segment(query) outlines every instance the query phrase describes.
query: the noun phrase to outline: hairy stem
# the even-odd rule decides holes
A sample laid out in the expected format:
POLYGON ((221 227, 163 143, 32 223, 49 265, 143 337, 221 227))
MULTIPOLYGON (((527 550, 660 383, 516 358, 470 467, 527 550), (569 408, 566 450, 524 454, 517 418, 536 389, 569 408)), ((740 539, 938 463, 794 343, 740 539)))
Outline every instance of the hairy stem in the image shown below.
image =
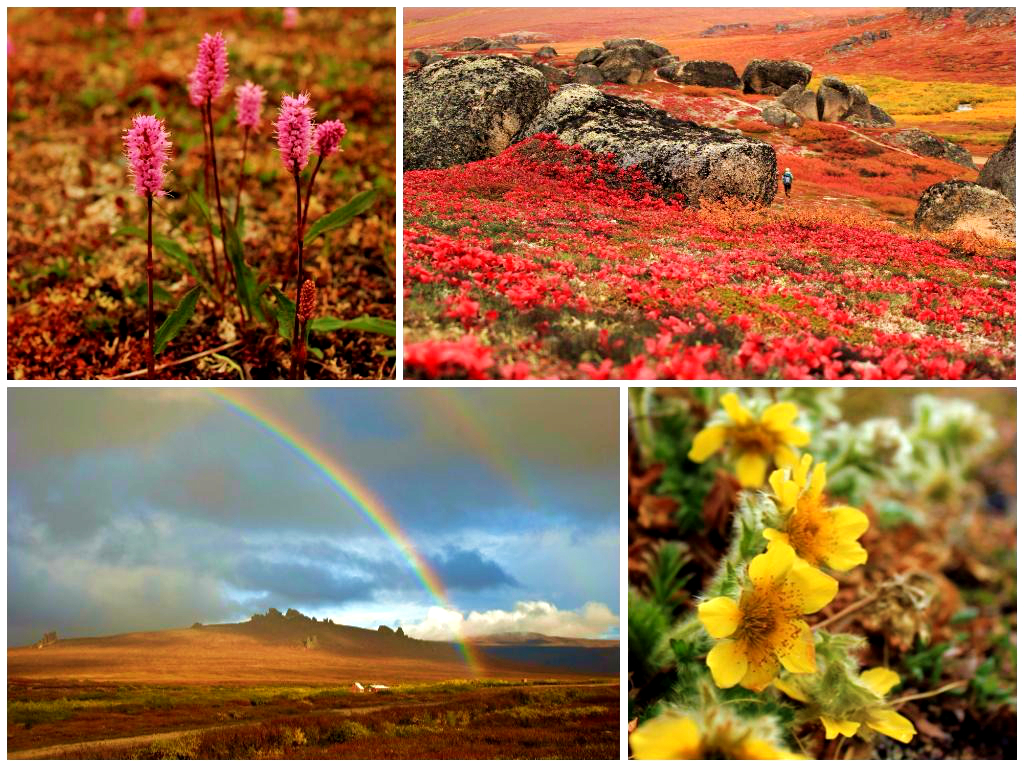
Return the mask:
POLYGON ((155 325, 153 301, 153 269, 152 247, 153 243, 152 222, 153 197, 151 192, 147 197, 147 216, 148 220, 147 257, 148 307, 148 338, 147 361, 147 377, 151 379, 155 378, 154 346, 155 342, 155 325))
POLYGON ((240 167, 238 186, 236 196, 236 202, 234 212, 233 224, 237 227, 240 208, 240 201, 245 178, 245 164, 247 153, 247 148, 250 131, 250 127, 246 126, 244 131, 243 144, 243 148, 240 167))
POLYGON ((962 679, 945 685, 930 691, 904 696, 893 700, 889 702, 890 706, 895 706, 910 701, 933 697, 949 691, 955 688, 969 684, 970 680, 962 679))
POLYGON ((844 617, 876 601, 881 595, 880 591, 875 593, 853 603, 835 614, 812 626, 811 629, 815 630, 823 628, 844 617))

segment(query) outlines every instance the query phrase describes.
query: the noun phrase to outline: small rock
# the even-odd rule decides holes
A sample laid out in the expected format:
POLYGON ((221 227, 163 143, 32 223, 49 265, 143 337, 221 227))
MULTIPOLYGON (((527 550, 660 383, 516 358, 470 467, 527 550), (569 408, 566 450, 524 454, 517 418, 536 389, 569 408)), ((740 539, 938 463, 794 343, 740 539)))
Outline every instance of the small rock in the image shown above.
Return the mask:
POLYGON ((586 48, 580 51, 575 58, 575 62, 578 64, 582 64, 595 62, 603 53, 603 49, 591 47, 593 48, 586 48))
POLYGON ((408 60, 411 66, 422 66, 426 64, 430 57, 428 53, 422 50, 417 49, 412 51, 409 55, 408 60))
POLYGON ((555 58, 557 54, 556 50, 550 46, 542 46, 534 55, 538 58, 555 58))
POLYGON ((599 68, 591 64, 582 64, 577 67, 574 75, 573 82, 589 85, 600 85, 604 83, 604 77, 599 68))

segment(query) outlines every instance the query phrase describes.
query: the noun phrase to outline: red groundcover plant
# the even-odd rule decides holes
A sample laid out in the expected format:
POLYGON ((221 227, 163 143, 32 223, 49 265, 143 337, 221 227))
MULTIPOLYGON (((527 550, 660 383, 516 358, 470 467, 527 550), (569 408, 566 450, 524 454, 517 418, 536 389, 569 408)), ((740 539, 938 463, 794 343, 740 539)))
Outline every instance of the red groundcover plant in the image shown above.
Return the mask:
POLYGON ((744 378, 914 379, 1013 378, 1015 367, 1015 266, 1012 249, 966 237, 928 237, 843 210, 820 207, 782 211, 712 203, 696 207, 657 188, 636 169, 620 169, 611 159, 540 134, 491 159, 458 168, 405 173, 406 375, 423 377, 695 379, 744 378))

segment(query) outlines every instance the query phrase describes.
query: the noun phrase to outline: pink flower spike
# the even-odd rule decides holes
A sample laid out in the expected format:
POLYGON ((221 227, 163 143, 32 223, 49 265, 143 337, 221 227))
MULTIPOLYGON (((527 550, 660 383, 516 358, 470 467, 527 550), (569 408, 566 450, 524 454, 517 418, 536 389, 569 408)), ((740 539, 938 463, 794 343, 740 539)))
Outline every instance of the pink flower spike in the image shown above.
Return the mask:
POLYGON ((149 195, 160 197, 165 195, 163 187, 165 169, 171 144, 163 120, 151 115, 138 115, 133 120, 131 128, 124 133, 125 152, 129 165, 129 170, 134 178, 136 194, 145 197, 149 195))
POLYGON ((295 29, 298 24, 299 13, 297 8, 293 7, 289 8, 283 8, 282 28, 287 29, 295 29))
POLYGON ((287 95, 283 96, 278 118, 276 124, 278 145, 284 165, 290 173, 299 173, 307 164, 312 147, 314 110, 309 106, 309 93, 302 93, 294 97, 287 95))
POLYGON ((260 86, 249 81, 236 88, 238 124, 242 127, 246 127, 257 130, 261 121, 260 115, 266 91, 260 86))
POLYGON ((321 158, 325 158, 336 152, 341 141, 346 134, 347 130, 343 122, 336 120, 330 120, 316 126, 315 139, 318 153, 321 158))
POLYGON ((205 34, 198 46, 198 54, 195 67, 189 78, 190 101, 197 106, 209 99, 214 101, 219 97, 225 85, 228 75, 228 66, 226 42, 221 32, 214 35, 205 34))
POLYGON ((146 15, 145 8, 139 7, 134 7, 128 9, 127 22, 130 29, 137 29, 142 26, 145 21, 146 15))

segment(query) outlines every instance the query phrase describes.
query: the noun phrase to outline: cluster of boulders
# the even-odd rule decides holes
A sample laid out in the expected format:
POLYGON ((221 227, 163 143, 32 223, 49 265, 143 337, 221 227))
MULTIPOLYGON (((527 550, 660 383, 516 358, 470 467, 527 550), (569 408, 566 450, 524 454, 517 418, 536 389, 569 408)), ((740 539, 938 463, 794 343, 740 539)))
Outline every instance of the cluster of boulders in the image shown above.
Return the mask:
MULTIPOLYGON (((608 95, 594 87, 579 83, 564 84, 551 95, 546 79, 535 67, 508 55, 447 59, 404 75, 404 117, 403 166, 406 170, 448 167, 493 157, 513 143, 539 133, 554 134, 566 144, 577 144, 595 152, 612 154, 621 167, 637 166, 666 191, 683 194, 688 200, 734 197, 763 204, 771 203, 777 187, 776 154, 769 144, 740 135, 679 120, 643 102, 608 95)), ((641 47, 630 43, 604 47, 605 51, 641 47)))
POLYGON ((710 27, 701 33, 701 37, 711 37, 726 34, 735 31, 745 30, 749 29, 749 24, 744 22, 725 24, 717 24, 710 27))
MULTIPOLYGON (((879 107, 871 103, 865 91, 860 86, 847 84, 835 77, 825 77, 816 92, 805 88, 810 78, 810 66, 804 65, 807 69, 807 80, 793 84, 774 101, 762 108, 762 118, 771 125, 798 127, 806 121, 833 122, 846 122, 868 126, 891 124, 893 120, 879 107)), ((797 65, 800 62, 777 62, 797 65)))
POLYGON ((657 69, 658 76, 675 83, 686 85, 695 85, 712 88, 725 88, 738 89, 741 83, 739 78, 732 66, 725 62, 705 60, 693 60, 689 61, 673 61, 657 69))
MULTIPOLYGON (((968 7, 961 9, 966 11, 964 19, 969 28, 974 28, 1005 25, 1015 21, 1015 7, 968 7)), ((952 7, 912 7, 905 9, 908 15, 925 23, 931 23, 950 18, 956 9, 952 7)))
POLYGON ((575 81, 586 84, 596 84, 600 82, 635 84, 653 79, 656 69, 670 61, 668 49, 651 41, 638 38, 617 38, 604 41, 603 48, 592 47, 581 50, 575 58, 577 69, 575 81), (599 72, 601 80, 596 80, 599 72))
POLYGON ((966 230, 983 236, 1015 240, 1015 127, 1006 145, 988 159, 976 184, 956 179, 938 183, 927 188, 922 195, 915 216, 915 225, 933 231, 966 230))
POLYGON ((887 39, 891 36, 887 29, 882 29, 877 32, 872 31, 868 31, 858 36, 852 36, 843 40, 829 48, 829 52, 838 53, 843 53, 848 52, 859 46, 867 47, 873 45, 876 41, 887 39))

